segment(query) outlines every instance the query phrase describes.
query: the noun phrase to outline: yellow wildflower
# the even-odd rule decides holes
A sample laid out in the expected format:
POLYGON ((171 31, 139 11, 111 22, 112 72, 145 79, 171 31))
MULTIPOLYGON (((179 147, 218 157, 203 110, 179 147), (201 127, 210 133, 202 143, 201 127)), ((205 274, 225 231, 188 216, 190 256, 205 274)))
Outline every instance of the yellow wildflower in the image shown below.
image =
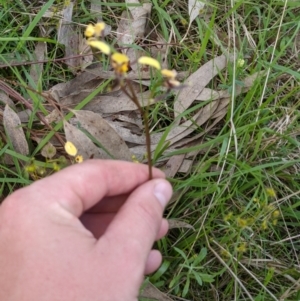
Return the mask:
POLYGON ((77 148, 76 147, 72 142, 68 141, 67 141, 64 146, 65 150, 67 153, 68 154, 71 156, 76 156, 77 152, 77 148))
POLYGON ((150 57, 143 56, 138 59, 138 63, 142 65, 146 65, 156 68, 157 70, 161 70, 161 68, 160 64, 157 60, 150 57))
POLYGON ((94 36, 95 32, 95 28, 94 25, 90 24, 89 24, 86 29, 84 34, 85 34, 86 37, 89 38, 93 36, 94 36))
POLYGON ((76 163, 82 163, 83 161, 83 156, 81 155, 77 155, 75 158, 76 163))
POLYGON ((183 87, 180 82, 176 80, 177 72, 174 70, 162 69, 161 72, 162 76, 165 77, 165 86, 169 89, 174 89, 183 87))
POLYGON ((180 82, 176 80, 175 80, 170 79, 166 81, 166 83, 167 87, 173 89, 180 88, 182 87, 180 82))
POLYGON ((76 163, 80 163, 83 162, 83 158, 82 155, 77 155, 78 151, 76 147, 72 142, 68 141, 67 141, 64 147, 65 147, 66 152, 71 156, 75 157, 75 159, 76 163))
POLYGON ((161 72, 161 74, 165 77, 169 79, 174 80, 176 79, 177 74, 176 70, 174 70, 162 69, 161 72))
POLYGON ((104 42, 98 40, 94 38, 90 38, 87 40, 87 44, 91 46, 92 47, 96 48, 102 52, 103 53, 107 55, 109 55, 111 52, 110 46, 104 42))
POLYGON ((94 27, 95 32, 95 36, 98 37, 100 37, 102 35, 103 31, 105 28, 105 23, 103 22, 98 22, 94 27))
POLYGON ((280 211, 279 210, 275 210, 272 214, 272 217, 275 219, 279 217, 280 213, 280 211))
POLYGON ((103 31, 105 27, 105 23, 101 22, 100 22, 95 25, 89 24, 86 29, 85 32, 85 36, 88 38, 90 38, 94 36, 96 37, 100 37, 101 36, 103 31))
POLYGON ((125 54, 119 53, 118 52, 111 55, 111 63, 117 75, 123 75, 128 72, 129 68, 129 59, 125 54))

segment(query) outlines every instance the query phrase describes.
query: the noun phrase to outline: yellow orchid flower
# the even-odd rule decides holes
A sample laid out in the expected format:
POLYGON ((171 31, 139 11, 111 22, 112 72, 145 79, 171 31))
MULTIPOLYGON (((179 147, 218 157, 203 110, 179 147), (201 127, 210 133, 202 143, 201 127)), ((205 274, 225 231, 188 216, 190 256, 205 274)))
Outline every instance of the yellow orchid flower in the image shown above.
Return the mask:
POLYGON ((105 23, 103 22, 99 22, 95 24, 94 28, 95 32, 95 36, 98 37, 100 37, 101 36, 103 31, 105 28, 105 23))
POLYGON ((96 37, 100 37, 101 36, 103 31, 105 28, 105 24, 104 22, 100 22, 94 25, 90 24, 87 27, 85 31, 85 36, 88 38, 90 38, 94 36, 96 37))
POLYGON ((129 58, 124 54, 116 52, 117 53, 112 54, 111 59, 112 66, 114 69, 116 73, 121 75, 126 73, 129 69, 129 58))
POLYGON ((71 156, 76 156, 77 152, 77 148, 76 147, 72 142, 68 141, 67 141, 64 146, 65 150, 67 153, 68 154, 71 156))
POLYGON ((177 74, 176 70, 174 70, 162 69, 161 72, 161 74, 165 77, 169 79, 174 80, 176 79, 177 74))
POLYGON ((171 88, 177 88, 181 86, 181 83, 178 81, 174 79, 171 79, 167 81, 168 86, 171 88))
POLYGON ((87 42, 88 46, 89 44, 90 46, 98 49, 105 54, 108 55, 111 53, 111 49, 110 49, 109 45, 104 42, 96 40, 95 38, 89 38, 87 42))
POLYGON ((157 70, 161 70, 161 68, 160 64, 157 60, 150 57, 143 56, 139 58, 138 61, 139 64, 146 65, 156 68, 157 70))
POLYGON ((83 156, 81 155, 77 155, 75 158, 76 163, 82 163, 83 161, 83 156))
POLYGON ((84 34, 86 34, 84 35, 88 38, 92 37, 95 33, 95 29, 94 25, 90 24, 89 24, 86 29, 84 34))
POLYGON ((72 142, 68 141, 67 141, 64 146, 66 152, 71 156, 75 157, 75 162, 78 163, 82 163, 83 161, 83 156, 81 155, 77 155, 78 151, 76 147, 72 142))

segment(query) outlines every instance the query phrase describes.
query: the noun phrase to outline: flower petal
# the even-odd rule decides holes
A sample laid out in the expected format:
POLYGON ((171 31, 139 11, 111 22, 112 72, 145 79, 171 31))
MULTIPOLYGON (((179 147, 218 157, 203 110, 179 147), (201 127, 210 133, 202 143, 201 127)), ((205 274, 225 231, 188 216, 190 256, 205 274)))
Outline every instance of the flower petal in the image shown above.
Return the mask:
POLYGON ((116 52, 117 53, 112 54, 111 56, 111 60, 112 66, 117 74, 122 75, 123 75, 128 72, 129 68, 129 57, 124 54, 116 52))
POLYGON ((94 28, 95 32, 95 36, 98 37, 100 37, 102 33, 105 28, 105 24, 104 22, 100 22, 96 24, 95 24, 94 28))
POLYGON ((67 141, 64 146, 65 150, 67 153, 68 154, 71 156, 76 156, 77 152, 77 148, 76 147, 72 142, 68 141, 67 141))
POLYGON ((162 68, 161 73, 163 76, 173 80, 175 80, 176 76, 177 76, 177 72, 174 70, 163 69, 162 68))
POLYGON ((161 68, 160 64, 157 60, 150 57, 143 56, 139 58, 138 61, 139 64, 146 65, 153 67, 159 70, 161 70, 161 68))
POLYGON ((79 155, 78 154, 75 158, 76 163, 82 163, 83 161, 83 156, 79 155))
POLYGON ((123 65, 121 64, 128 63, 129 61, 129 57, 124 54, 116 52, 117 53, 112 54, 111 58, 113 62, 114 62, 119 65, 123 65))
POLYGON ((89 24, 86 29, 84 35, 85 33, 85 36, 89 38, 93 36, 95 33, 95 27, 91 24, 89 24))
POLYGON ((98 49, 105 54, 108 55, 111 53, 111 49, 110 49, 109 45, 101 41, 99 41, 93 38, 89 38, 87 42, 90 46, 98 49))

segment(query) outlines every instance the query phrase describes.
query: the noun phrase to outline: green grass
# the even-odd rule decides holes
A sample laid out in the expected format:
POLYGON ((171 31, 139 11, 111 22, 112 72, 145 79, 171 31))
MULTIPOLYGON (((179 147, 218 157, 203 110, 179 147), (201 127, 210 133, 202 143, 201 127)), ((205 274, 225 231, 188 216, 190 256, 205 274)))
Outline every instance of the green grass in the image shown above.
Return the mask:
MULTIPOLYGON (((226 116, 195 145, 189 145, 182 149, 163 152, 165 146, 164 135, 155 154, 155 160, 166 158, 179 154, 194 152, 192 170, 187 174, 178 174, 170 180, 174 186, 175 196, 165 213, 168 218, 181 220, 193 226, 194 230, 186 228, 171 229, 167 237, 156 243, 164 256, 164 261, 159 270, 148 278, 157 288, 175 300, 300 300, 299 236, 300 224, 300 207, 299 112, 300 78, 299 74, 300 6, 299 1, 231 1, 210 1, 204 14, 194 21, 184 40, 189 20, 186 1, 152 0, 153 6, 149 21, 168 42, 172 31, 173 37, 168 58, 168 67, 190 74, 211 59, 226 52, 235 53, 236 58, 245 60, 244 66, 239 67, 236 60, 231 63, 211 81, 208 87, 215 89, 228 89, 232 96, 226 116), (259 71, 265 71, 248 92, 235 97, 235 90, 245 77, 259 71)), ((57 43, 56 29, 57 19, 43 19, 41 12, 53 3, 52 10, 63 5, 61 1, 45 1, 45 5, 35 4, 36 14, 30 14, 26 5, 19 1, 12 3, 0 0, 0 57, 1 63, 34 61, 32 54, 37 41, 47 41, 49 63, 45 64, 40 85, 34 88, 41 92, 49 89, 56 83, 67 81, 73 76, 62 63, 52 61, 63 56, 64 48, 57 43), (48 36, 40 38, 38 23, 54 27, 48 36)), ((14 151, 3 133, 0 156, 9 155, 13 158, 14 166, 9 166, 2 161, 0 168, 0 191, 3 196, 33 181, 23 167, 30 165, 35 155, 35 165, 52 170, 50 166, 40 155, 40 150, 54 134, 45 128, 39 146, 31 140, 33 134, 41 130, 36 124, 34 117, 24 126, 31 149, 30 157, 23 156, 14 151)), ((31 98, 36 109, 46 114, 47 102, 38 95, 25 87, 30 83, 29 66, 18 65, 0 69, 0 77, 17 82, 14 87, 26 98, 31 98)), ((170 96, 165 103, 159 103, 150 110, 149 115, 154 131, 169 132, 172 126, 174 96, 170 96)), ((121 14, 126 8, 123 1, 112 1, 103 5, 103 18, 115 31, 121 14)), ((89 1, 78 1, 75 8, 74 20, 82 31, 84 25, 95 20, 89 12, 89 1)), ((201 107, 195 103, 184 115, 188 118, 201 107)), ((81 101, 80 108, 94 97, 97 91, 81 101)), ((62 134, 62 123, 53 128, 62 134)), ((198 134, 206 130, 204 126, 197 129, 198 134)), ((108 37, 114 44, 114 35, 108 37)), ((65 155, 59 147, 59 154, 65 155)), ((66 118, 72 117, 72 112, 66 118)))

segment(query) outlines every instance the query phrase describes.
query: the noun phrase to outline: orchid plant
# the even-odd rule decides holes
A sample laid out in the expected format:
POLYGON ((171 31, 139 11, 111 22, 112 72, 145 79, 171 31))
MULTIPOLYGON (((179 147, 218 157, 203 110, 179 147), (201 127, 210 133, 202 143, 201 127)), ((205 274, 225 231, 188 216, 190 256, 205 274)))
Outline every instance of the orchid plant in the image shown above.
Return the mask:
MULTIPOLYGON (((111 66, 115 73, 116 79, 122 91, 134 102, 142 117, 144 122, 146 141, 148 165, 149 169, 149 179, 152 179, 151 143, 150 131, 148 121, 148 115, 149 101, 145 110, 141 105, 131 84, 131 81, 127 79, 127 73, 130 69, 130 61, 127 55, 114 51, 110 45, 103 40, 103 32, 105 28, 105 23, 100 22, 94 25, 88 25, 85 31, 85 35, 87 39, 87 44, 93 48, 98 50, 110 58, 111 66)), ((176 80, 177 72, 174 70, 163 69, 159 61, 151 57, 143 56, 138 59, 138 64, 148 66, 158 70, 163 78, 163 84, 167 89, 166 93, 153 101, 162 99, 173 89, 178 89, 184 86, 180 82, 176 80)), ((76 163, 81 163, 83 160, 82 156, 78 154, 77 149, 71 141, 67 141, 65 145, 65 151, 71 156, 75 157, 76 163)))

